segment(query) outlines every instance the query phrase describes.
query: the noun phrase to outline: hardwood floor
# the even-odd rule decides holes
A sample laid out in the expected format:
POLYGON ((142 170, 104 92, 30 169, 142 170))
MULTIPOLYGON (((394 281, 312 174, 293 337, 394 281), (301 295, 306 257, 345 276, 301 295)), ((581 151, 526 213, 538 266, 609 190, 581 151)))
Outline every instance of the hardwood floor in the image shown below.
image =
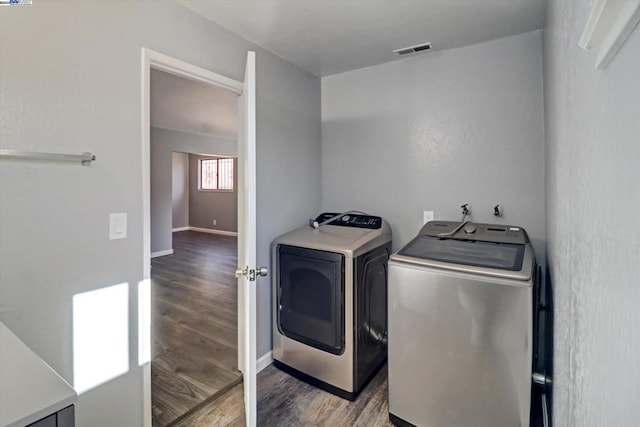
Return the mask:
POLYGON ((393 426, 388 418, 387 381, 387 367, 383 367, 365 388, 357 399, 352 402, 341 398, 307 384, 283 372, 272 365, 263 370, 258 376, 258 425, 262 427, 289 426, 317 426, 344 427, 351 426, 382 427, 393 426))
POLYGON ((153 426, 160 427, 174 425, 191 413, 228 391, 241 382, 241 374, 237 368, 237 282, 234 276, 237 262, 237 238, 189 231, 173 233, 174 254, 152 259, 151 281, 152 285, 152 406, 153 426))
POLYGON ((240 383, 214 401, 191 414, 183 419, 174 426, 176 427, 199 427, 208 426, 245 427, 243 383, 240 383))
MULTIPOLYGON (((261 427, 318 427, 322 426, 337 427, 386 427, 393 426, 388 418, 387 383, 387 370, 385 366, 364 389, 356 401, 351 402, 307 384, 283 372, 271 365, 258 374, 257 382, 258 404, 257 425, 261 427)), ((244 413, 242 384, 239 384, 219 399, 203 407, 176 425, 180 427, 219 426, 244 426, 244 413)))
MULTIPOLYGON (((235 238, 188 231, 173 234, 174 255, 152 259, 152 409, 154 427, 245 426, 245 420, 241 373, 237 369, 237 284, 234 274, 237 262, 237 244, 235 238)), ((393 425, 388 421, 387 406, 387 371, 384 367, 367 386, 355 402, 350 402, 307 384, 279 370, 271 365, 258 374, 258 426, 352 426, 385 427, 393 425)))
MULTIPOLYGON (((236 239, 194 232, 174 233, 174 255, 152 259, 152 270, 152 389, 153 425, 157 427, 244 426, 245 422, 241 373, 237 369, 237 284, 233 274, 236 267, 236 239)), ((367 385, 356 401, 350 402, 307 384, 281 371, 272 365, 259 372, 257 379, 258 409, 258 427, 299 427, 314 426, 345 427, 350 426, 373 427, 392 427, 388 417, 388 386, 386 365, 367 385)), ((541 426, 541 420, 537 416, 531 426, 541 426)))

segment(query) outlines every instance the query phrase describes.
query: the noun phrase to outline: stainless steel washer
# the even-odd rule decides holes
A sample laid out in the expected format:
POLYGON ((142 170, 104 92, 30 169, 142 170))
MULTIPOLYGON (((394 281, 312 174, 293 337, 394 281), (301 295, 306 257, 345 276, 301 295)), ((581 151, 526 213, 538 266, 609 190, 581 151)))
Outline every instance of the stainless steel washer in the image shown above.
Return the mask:
MULTIPOLYGON (((353 400, 366 383, 386 360, 387 334, 387 296, 388 260, 391 249, 391 231, 388 223, 380 217, 347 213, 320 227, 304 226, 277 238, 273 243, 273 357, 275 366, 299 378, 342 397, 353 400)), ((324 213, 314 223, 323 223, 338 214, 324 213)))
POLYGON ((455 230, 459 222, 431 221, 423 227, 417 237, 389 259, 389 409, 391 421, 400 426, 473 426, 502 427, 529 426, 532 365, 532 319, 535 266, 534 252, 524 228, 510 226, 470 223, 447 238, 441 236, 455 230))

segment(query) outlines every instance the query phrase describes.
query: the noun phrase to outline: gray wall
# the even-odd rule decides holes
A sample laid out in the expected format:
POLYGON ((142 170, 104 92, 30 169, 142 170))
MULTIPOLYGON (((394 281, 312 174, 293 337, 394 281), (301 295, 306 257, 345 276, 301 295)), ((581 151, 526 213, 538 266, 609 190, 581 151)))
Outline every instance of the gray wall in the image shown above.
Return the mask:
MULTIPOLYGON (((270 266, 270 246, 275 237, 307 223, 309 217, 316 215, 320 209, 321 103, 320 93, 321 85, 320 79, 305 73, 272 55, 263 55, 257 66, 257 129, 258 133, 257 150, 257 266, 270 266)), ((257 281, 257 353, 259 357, 272 350, 271 333, 271 298, 270 277, 257 281)))
POLYGON ((172 153, 176 151, 213 154, 232 157, 237 155, 237 141, 210 136, 151 127, 151 134, 151 253, 172 249, 172 153))
MULTIPOLYGON (((35 2, 31 7, 0 7, 0 131, 2 148, 39 151, 70 152, 94 151, 98 159, 91 168, 80 165, 3 160, 0 169, 0 319, 68 381, 73 383, 72 298, 75 294, 123 282, 130 283, 129 339, 130 360, 128 373, 80 395, 76 413, 78 426, 139 426, 142 422, 142 371, 138 365, 137 338, 137 284, 142 278, 142 260, 141 89, 141 47, 147 47, 242 81, 247 49, 257 50, 258 226, 258 258, 265 266, 269 260, 269 243, 276 236, 319 210, 320 80, 244 40, 171 1, 88 2, 84 1, 35 2), (108 241, 108 213, 128 212, 128 239, 108 241)), ((259 356, 270 349, 270 298, 268 278, 258 281, 259 356)), ((171 156, 167 156, 167 171, 171 165, 171 156)))
POLYGON ((195 227, 234 232, 237 232, 237 198, 238 194, 237 189, 237 160, 234 160, 234 191, 230 192, 222 192, 198 191, 198 159, 205 157, 191 154, 189 156, 189 190, 190 194, 189 217, 189 225, 195 227), (213 225, 213 219, 216 219, 216 225, 213 225))
POLYGON ((589 14, 591 2, 569 1, 548 1, 545 33, 545 81, 546 169, 548 230, 548 263, 555 296, 554 426, 640 426, 640 309, 640 230, 638 217, 640 210, 640 31, 637 27, 610 65, 604 70, 594 70, 596 52, 579 49, 578 42, 589 14))
POLYGON ((357 209, 383 216, 389 220, 394 234, 394 247, 399 248, 410 240, 423 224, 423 210, 434 210, 436 219, 460 220, 460 204, 469 203, 474 221, 520 225, 529 232, 539 258, 544 259, 545 218, 544 203, 542 49, 542 33, 537 31, 459 49, 431 53, 399 61, 322 78, 322 210, 357 209), (493 206, 498 203, 504 207, 504 218, 493 217, 493 206))
POLYGON ((173 152, 172 155, 172 227, 175 228, 187 227, 189 224, 189 153, 173 152))

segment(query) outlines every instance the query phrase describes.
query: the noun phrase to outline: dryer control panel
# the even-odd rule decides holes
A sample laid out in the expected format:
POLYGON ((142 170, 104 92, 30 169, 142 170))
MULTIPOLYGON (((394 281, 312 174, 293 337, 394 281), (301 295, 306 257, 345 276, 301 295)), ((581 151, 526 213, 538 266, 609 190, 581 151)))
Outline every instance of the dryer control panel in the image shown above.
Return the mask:
POLYGON ((372 229, 380 229, 382 226, 382 217, 360 214, 346 213, 339 217, 340 213, 330 213, 326 212, 319 215, 315 220, 319 224, 332 218, 338 216, 335 220, 332 221, 326 224, 328 225, 372 229))

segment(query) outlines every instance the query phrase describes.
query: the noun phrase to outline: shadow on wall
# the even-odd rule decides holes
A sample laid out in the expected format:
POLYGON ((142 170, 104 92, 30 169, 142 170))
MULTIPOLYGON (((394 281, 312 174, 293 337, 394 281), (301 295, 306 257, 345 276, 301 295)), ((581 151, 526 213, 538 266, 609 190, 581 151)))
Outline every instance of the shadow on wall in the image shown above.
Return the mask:
MULTIPOLYGON (((553 323, 554 315, 553 292, 550 269, 547 267, 536 294, 536 315, 534 329, 537 333, 534 349, 533 372, 542 374, 547 378, 553 380, 553 323)), ((553 382, 544 385, 532 383, 531 422, 531 427, 546 427, 552 425, 553 401, 553 382), (546 416, 548 424, 543 421, 546 416), (542 400, 544 392, 545 401, 542 400), (542 407, 546 404, 546 409, 542 407)))
MULTIPOLYGON (((545 321, 544 338, 545 342, 544 349, 544 355, 545 373, 547 377, 553 380, 554 376, 553 362, 554 346, 554 316, 555 311, 554 302, 553 283, 547 260, 547 266, 545 274, 545 321)), ((550 421, 553 413, 553 384, 550 384, 546 389, 549 414, 550 421)))

